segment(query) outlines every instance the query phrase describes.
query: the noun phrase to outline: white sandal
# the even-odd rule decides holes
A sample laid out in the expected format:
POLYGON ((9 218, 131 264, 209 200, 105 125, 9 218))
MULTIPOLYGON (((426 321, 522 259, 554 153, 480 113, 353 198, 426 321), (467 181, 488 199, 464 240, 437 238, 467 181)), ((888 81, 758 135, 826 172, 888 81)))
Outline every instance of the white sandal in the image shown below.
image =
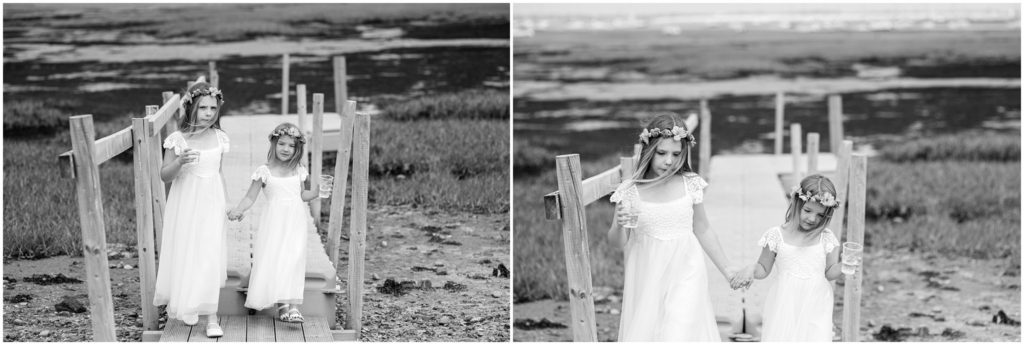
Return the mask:
POLYGON ((208 323, 206 330, 206 334, 208 338, 215 338, 222 337, 224 333, 222 329, 219 325, 220 324, 213 323, 209 324, 208 323))

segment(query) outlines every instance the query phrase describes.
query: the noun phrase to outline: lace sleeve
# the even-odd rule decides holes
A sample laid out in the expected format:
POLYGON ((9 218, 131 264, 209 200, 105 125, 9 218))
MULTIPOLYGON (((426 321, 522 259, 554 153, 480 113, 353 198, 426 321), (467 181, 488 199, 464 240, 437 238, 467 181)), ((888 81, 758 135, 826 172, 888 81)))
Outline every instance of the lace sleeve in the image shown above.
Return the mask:
POLYGON ((309 175, 309 174, 307 170, 304 166, 300 165, 297 168, 297 173, 300 178, 300 180, 305 181, 306 181, 309 175))
POLYGON ((767 246, 772 252, 777 252, 779 243, 781 240, 781 234, 776 227, 772 227, 766 232, 761 237, 758 242, 758 247, 763 247, 767 246))
POLYGON ((638 192, 635 183, 631 180, 626 180, 621 183, 616 189, 610 197, 610 201, 613 203, 618 203, 624 200, 630 201, 634 201, 638 196, 638 192))
POLYGON ((691 196, 694 204, 699 204, 703 202, 703 191, 708 185, 708 183, 696 173, 686 173, 686 183, 687 191, 691 196))
POLYGON ((269 168, 265 165, 260 165, 251 176, 251 180, 256 180, 261 182, 266 183, 268 178, 269 178, 270 174, 269 168))
POLYGON ((224 153, 226 153, 230 151, 230 141, 228 136, 225 132, 221 130, 217 130, 216 132, 218 139, 220 145, 224 153))
POLYGON ((181 155, 184 150, 188 148, 188 145, 185 139, 181 133, 176 131, 168 135, 165 139, 163 144, 163 148, 170 149, 174 149, 175 155, 181 155))
POLYGON ((821 236, 821 242, 824 248, 826 253, 831 253, 835 248, 839 246, 839 242, 834 233, 829 229, 824 229, 821 236))

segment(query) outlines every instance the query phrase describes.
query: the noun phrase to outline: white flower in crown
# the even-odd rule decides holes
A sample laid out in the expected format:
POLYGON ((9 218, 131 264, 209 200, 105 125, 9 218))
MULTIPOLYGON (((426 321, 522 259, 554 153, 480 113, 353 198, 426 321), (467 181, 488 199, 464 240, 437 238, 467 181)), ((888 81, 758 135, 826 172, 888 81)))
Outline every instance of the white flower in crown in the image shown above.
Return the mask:
POLYGON ((675 141, 679 141, 688 136, 688 133, 686 129, 681 127, 675 126, 671 129, 672 135, 673 133, 673 138, 675 141))
POLYGON ((649 144, 649 139, 651 136, 651 132, 646 128, 644 128, 644 129, 640 135, 640 137, 641 141, 645 144, 649 144))

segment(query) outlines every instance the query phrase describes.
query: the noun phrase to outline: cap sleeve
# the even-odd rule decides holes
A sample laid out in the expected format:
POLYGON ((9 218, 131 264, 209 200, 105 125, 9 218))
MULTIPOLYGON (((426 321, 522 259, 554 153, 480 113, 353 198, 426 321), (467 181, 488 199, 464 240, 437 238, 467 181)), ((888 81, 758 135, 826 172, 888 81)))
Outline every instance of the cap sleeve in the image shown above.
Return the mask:
POLYGON ((188 148, 188 144, 183 136, 179 131, 175 131, 167 136, 164 141, 163 148, 169 149, 173 149, 176 155, 181 155, 184 150, 188 148))
POLYGON ((690 194, 694 204, 699 204, 703 202, 703 191, 709 184, 701 177, 697 173, 685 173, 687 192, 690 194))
POLYGON ((774 227, 769 229, 761 237, 758 242, 758 247, 767 247, 773 252, 778 252, 778 246, 781 241, 781 234, 778 227, 774 227))
POLYGON ((613 203, 618 203, 624 200, 628 202, 634 201, 639 197, 636 185, 632 180, 626 180, 621 183, 611 195, 610 200, 613 203))
POLYGON ((230 151, 230 141, 228 135, 223 131, 218 129, 216 132, 218 140, 223 152, 226 153, 230 151))
POLYGON ((821 236, 821 242, 824 248, 826 253, 831 253, 835 248, 839 246, 839 242, 834 233, 829 229, 824 229, 821 236))
POLYGON ((307 180, 309 174, 307 170, 304 166, 300 165, 297 168, 297 173, 300 178, 300 180, 305 181, 307 180))
POLYGON ((269 179, 270 173, 269 168, 265 165, 261 165, 255 170, 250 179, 260 181, 266 184, 268 177, 269 179))

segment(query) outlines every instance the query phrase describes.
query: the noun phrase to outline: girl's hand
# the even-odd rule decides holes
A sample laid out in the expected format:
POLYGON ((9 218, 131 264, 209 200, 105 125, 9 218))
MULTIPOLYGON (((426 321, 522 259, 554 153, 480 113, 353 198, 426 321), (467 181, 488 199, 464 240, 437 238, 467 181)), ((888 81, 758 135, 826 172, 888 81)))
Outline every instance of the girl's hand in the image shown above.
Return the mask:
POLYGON ((239 221, 244 217, 244 213, 234 210, 230 210, 227 214, 228 219, 234 221, 239 221))
POLYGON ((754 271, 754 266, 749 266, 742 269, 730 280, 730 285, 733 290, 742 288, 745 289, 749 287, 753 281, 754 271))
POLYGON ((185 164, 194 163, 198 161, 199 157, 199 151, 190 148, 186 148, 182 154, 178 156, 178 160, 180 164, 185 164))
POLYGON ((620 227, 624 227, 630 221, 630 216, 627 211, 625 207, 624 203, 621 202, 616 204, 616 209, 615 218, 620 227))

